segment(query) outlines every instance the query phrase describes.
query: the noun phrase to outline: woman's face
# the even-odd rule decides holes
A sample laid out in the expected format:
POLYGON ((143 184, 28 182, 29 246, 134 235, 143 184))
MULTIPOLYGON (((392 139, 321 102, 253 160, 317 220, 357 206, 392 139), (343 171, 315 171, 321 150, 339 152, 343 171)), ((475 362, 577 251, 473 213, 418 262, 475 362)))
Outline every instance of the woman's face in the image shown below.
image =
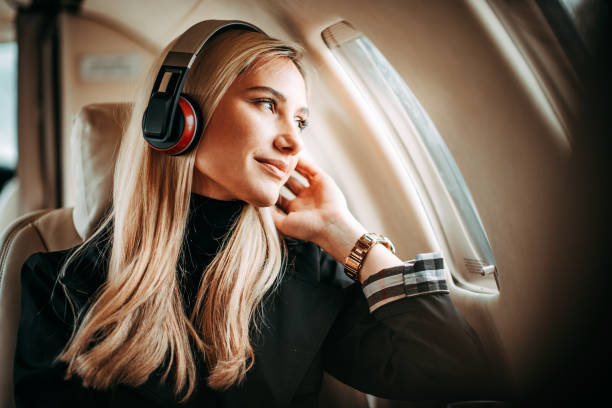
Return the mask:
POLYGON ((259 207, 273 206, 276 202, 281 188, 295 167, 303 145, 301 134, 308 115, 306 90, 302 75, 289 58, 277 58, 239 76, 224 95, 209 122, 197 147, 193 187, 195 193, 221 200, 239 199, 259 207))

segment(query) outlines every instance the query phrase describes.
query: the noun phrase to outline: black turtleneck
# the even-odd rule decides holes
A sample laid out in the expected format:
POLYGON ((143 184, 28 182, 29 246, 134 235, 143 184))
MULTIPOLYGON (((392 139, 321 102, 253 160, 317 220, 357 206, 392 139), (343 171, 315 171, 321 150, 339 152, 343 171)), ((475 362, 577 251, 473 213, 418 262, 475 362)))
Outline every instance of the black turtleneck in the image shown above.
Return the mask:
POLYGON ((214 255, 219 249, 224 237, 240 213, 246 203, 238 200, 228 201, 217 200, 191 192, 190 208, 186 227, 188 248, 197 250, 193 252, 203 252, 209 255, 214 255))
POLYGON ((226 201, 218 200, 197 194, 191 193, 189 214, 186 227, 183 249, 180 258, 177 278, 183 294, 186 311, 190 312, 196 297, 201 279, 202 273, 212 260, 216 254, 221 248, 224 241, 229 234, 232 226, 239 216, 246 203, 238 200, 226 201))

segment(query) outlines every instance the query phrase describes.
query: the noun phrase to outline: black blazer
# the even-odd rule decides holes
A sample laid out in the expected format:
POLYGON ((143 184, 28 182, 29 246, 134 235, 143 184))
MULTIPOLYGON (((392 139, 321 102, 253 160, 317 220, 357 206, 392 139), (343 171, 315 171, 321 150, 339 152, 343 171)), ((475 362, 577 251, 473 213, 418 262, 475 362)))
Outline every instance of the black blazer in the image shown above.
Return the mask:
MULTIPOLYGON (((390 399, 443 401, 480 398, 488 392, 486 359, 477 335, 454 306, 448 294, 427 294, 396 300, 370 313, 361 285, 346 278, 340 264, 314 244, 288 239, 288 264, 278 290, 266 298, 264 305, 266 320, 261 336, 252 339, 256 355, 254 366, 248 373, 244 383, 221 393, 212 391, 203 384, 195 396, 185 404, 177 403, 168 385, 159 384, 159 373, 154 373, 149 381, 138 387, 119 386, 112 390, 96 391, 82 387, 78 379, 64 380, 65 366, 53 361, 68 340, 74 323, 64 293, 56 284, 57 272, 68 251, 35 254, 28 259, 22 270, 22 313, 15 363, 15 392, 18 406, 86 406, 90 407, 125 406, 159 406, 288 407, 316 407, 324 370, 341 381, 363 392, 390 399)), ((88 277, 65 278, 72 300, 84 304, 104 280, 98 252, 90 248, 78 266, 88 277)))

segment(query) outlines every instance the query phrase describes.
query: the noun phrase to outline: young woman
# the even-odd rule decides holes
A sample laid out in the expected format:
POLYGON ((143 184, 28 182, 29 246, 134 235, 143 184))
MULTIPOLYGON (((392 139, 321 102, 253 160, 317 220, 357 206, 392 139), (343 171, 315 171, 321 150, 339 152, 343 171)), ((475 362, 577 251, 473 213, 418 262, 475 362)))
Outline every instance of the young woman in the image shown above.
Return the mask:
POLYGON ((143 138, 143 116, 151 95, 151 85, 169 48, 160 56, 133 107, 132 118, 125 131, 115 169, 112 209, 92 238, 73 250, 32 255, 22 271, 22 311, 15 365, 15 390, 17 406, 204 406, 208 407, 285 406, 316 406, 323 370, 359 390, 386 398, 412 400, 474 398, 474 389, 482 387, 486 361, 476 334, 450 301, 440 258, 430 255, 418 255, 416 262, 401 262, 393 253, 388 240, 372 235, 349 213, 342 193, 328 175, 301 155, 309 102, 300 49, 256 31, 235 28, 222 31, 209 40, 190 71, 183 92, 202 108, 203 134, 198 144, 185 154, 172 156, 151 147, 143 138), (297 196, 290 201, 278 195, 284 184, 297 196), (295 170, 308 180, 306 186, 290 174, 295 170), (343 270, 359 272, 350 280, 343 270))

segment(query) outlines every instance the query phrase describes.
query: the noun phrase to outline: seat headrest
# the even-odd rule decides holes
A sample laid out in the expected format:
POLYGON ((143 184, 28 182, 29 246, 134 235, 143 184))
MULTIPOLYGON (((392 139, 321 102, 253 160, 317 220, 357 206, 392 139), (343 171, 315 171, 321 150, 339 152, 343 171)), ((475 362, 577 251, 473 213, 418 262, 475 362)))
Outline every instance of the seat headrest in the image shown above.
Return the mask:
POLYGON ((73 213, 73 220, 76 229, 81 238, 85 239, 91 235, 111 202, 114 167, 123 131, 131 111, 132 104, 126 103, 104 103, 84 106, 75 117, 72 128, 71 137, 73 178, 75 189, 75 205, 73 213))

